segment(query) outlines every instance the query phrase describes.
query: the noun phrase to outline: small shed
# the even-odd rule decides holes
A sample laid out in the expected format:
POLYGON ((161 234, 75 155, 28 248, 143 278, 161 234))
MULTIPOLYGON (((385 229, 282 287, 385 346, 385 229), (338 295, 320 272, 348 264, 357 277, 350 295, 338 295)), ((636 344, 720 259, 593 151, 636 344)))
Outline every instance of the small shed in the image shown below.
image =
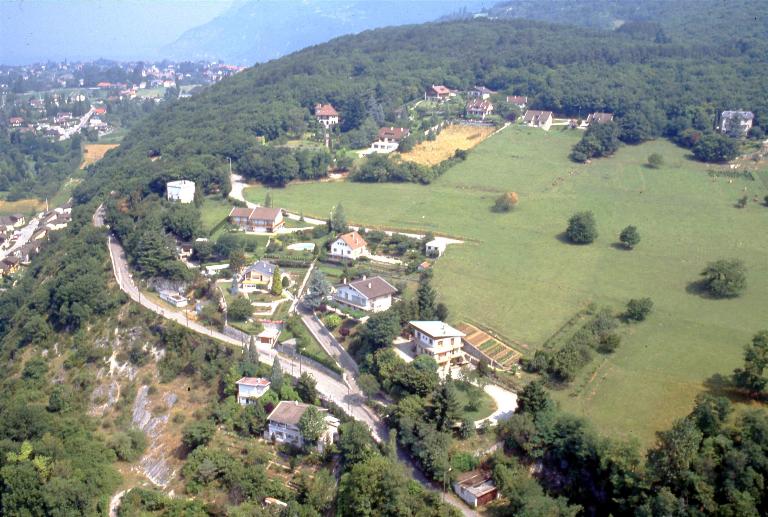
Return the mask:
POLYGON ((280 332, 277 328, 272 327, 270 328, 265 328, 262 332, 258 334, 259 343, 274 347, 277 342, 280 332))
POLYGON ((463 500, 472 507, 475 508, 482 506, 498 498, 498 490, 489 471, 482 470, 476 470, 461 474, 453 484, 454 492, 463 500))

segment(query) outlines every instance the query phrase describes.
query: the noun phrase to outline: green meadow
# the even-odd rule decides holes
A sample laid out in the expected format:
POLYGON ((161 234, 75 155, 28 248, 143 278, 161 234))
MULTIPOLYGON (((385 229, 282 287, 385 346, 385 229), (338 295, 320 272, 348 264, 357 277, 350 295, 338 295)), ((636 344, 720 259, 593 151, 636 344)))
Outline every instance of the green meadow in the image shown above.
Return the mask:
MULTIPOLYGON (((768 208, 752 201, 743 210, 733 207, 739 196, 763 198, 768 192, 764 181, 713 179, 708 173, 712 167, 689 160, 687 152, 663 140, 621 148, 614 157, 582 165, 571 163, 566 155, 582 133, 555 129, 549 132, 513 127, 493 136, 473 150, 466 161, 455 166, 431 185, 335 183, 300 184, 272 191, 275 205, 324 219, 333 205, 342 202, 350 222, 370 227, 428 231, 464 239, 466 243, 450 247, 435 269, 435 284, 455 323, 462 320, 488 327, 519 346, 523 352, 530 355, 578 311, 591 303, 620 310, 629 298, 649 296, 656 306, 648 321, 627 327, 619 351, 609 356, 599 355, 572 385, 554 394, 567 410, 589 417, 602 432, 621 437, 634 437, 647 446, 656 432, 688 412, 706 380, 715 374, 728 375, 741 361, 742 348, 757 330, 768 327, 768 208), (733 300, 712 300, 699 296, 690 287, 709 260, 740 257, 748 267, 748 288, 745 294, 733 300), (568 217, 581 209, 594 211, 600 235, 592 246, 575 246, 562 241, 568 217), (619 231, 630 223, 637 226, 643 239, 634 251, 626 251, 617 246, 619 231), (494 199, 504 191, 517 191, 520 201, 514 211, 502 215, 491 211, 494 199), (646 158, 655 151, 664 157, 665 163, 659 170, 645 167, 646 158)), ((264 189, 250 188, 245 195, 256 203, 264 199, 264 189)))

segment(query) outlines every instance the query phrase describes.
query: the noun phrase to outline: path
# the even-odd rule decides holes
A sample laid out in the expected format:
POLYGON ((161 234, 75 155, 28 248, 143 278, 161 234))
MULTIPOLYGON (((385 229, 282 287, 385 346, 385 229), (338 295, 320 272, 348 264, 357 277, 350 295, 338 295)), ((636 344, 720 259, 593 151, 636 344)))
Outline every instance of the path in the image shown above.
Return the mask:
POLYGON ((486 384, 483 389, 486 393, 492 397, 497 407, 496 411, 484 419, 475 422, 475 426, 479 428, 484 422, 488 421, 495 426, 501 421, 510 418, 517 408, 517 395, 497 385, 491 384, 486 384))

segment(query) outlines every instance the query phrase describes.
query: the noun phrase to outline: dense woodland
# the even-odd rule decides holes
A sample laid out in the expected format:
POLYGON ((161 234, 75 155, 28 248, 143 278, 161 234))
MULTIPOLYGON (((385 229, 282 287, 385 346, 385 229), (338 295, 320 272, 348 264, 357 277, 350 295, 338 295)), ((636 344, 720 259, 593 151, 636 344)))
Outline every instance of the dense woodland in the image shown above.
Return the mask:
MULTIPOLYGON (((94 436, 95 421, 85 415, 91 374, 108 349, 96 347, 90 332, 126 301, 111 284, 104 232, 90 227, 92 211, 112 194, 108 215, 135 260, 151 274, 174 276, 179 269, 168 266, 166 231, 180 236, 198 223, 195 207, 179 212, 160 201, 166 180, 184 177, 196 181, 203 193, 227 193, 229 165, 253 179, 268 179, 276 166, 300 177, 317 177, 332 158, 324 152, 277 151, 263 144, 310 129, 310 108, 317 101, 332 102, 345 116, 344 133, 370 125, 372 104, 382 107, 385 123, 396 123, 400 105, 420 96, 431 82, 462 89, 476 84, 533 97, 533 105, 573 116, 596 110, 612 111, 625 120, 643 117, 651 129, 647 136, 710 130, 719 109, 742 108, 754 110, 758 125, 768 125, 768 106, 763 95, 768 82, 764 25, 734 21, 734 30, 717 33, 723 40, 659 38, 641 27, 629 35, 555 26, 537 22, 478 20, 379 30, 339 39, 257 67, 215 86, 197 98, 166 104, 128 135, 122 146, 93 167, 93 173, 77 188, 73 223, 61 237, 53 237, 17 285, 0 295, 0 370, 5 395, 0 403, 0 501, 3 515, 103 515, 107 499, 119 482, 113 463, 124 450, 94 436)), ((593 515, 759 515, 768 512, 764 481, 768 475, 768 424, 764 410, 735 411, 725 399, 702 397, 691 415, 659 435, 658 444, 645 456, 632 445, 603 439, 584 421, 559 412, 538 383, 521 392, 521 412, 499 429, 509 454, 492 459, 495 478, 507 500, 504 515, 573 515, 580 509, 593 515), (538 481, 528 475, 530 465, 542 466, 538 481)), ((409 317, 445 317, 425 277, 415 299, 367 322, 354 349, 366 373, 397 402, 388 416, 400 443, 410 450, 429 476, 439 480, 449 467, 443 454, 453 437, 446 427, 456 407, 450 385, 439 384, 428 360, 405 365, 382 348, 409 317)), ((399 470, 390 443, 375 448, 367 433, 346 422, 341 449, 343 468, 337 499, 343 515, 396 515, 404 507, 414 515, 445 515, 450 512, 399 470)), ((190 492, 212 485, 228 489, 233 515, 255 515, 254 500, 266 494, 285 495, 264 479, 262 467, 250 469, 257 457, 232 457, 210 447, 204 438, 211 424, 202 423, 185 434, 193 451, 182 475, 190 492)), ((252 362, 172 327, 152 324, 155 342, 167 351, 159 369, 163 380, 185 373, 207 383, 256 370, 252 362)), ((151 508, 160 515, 201 515, 211 510, 199 504, 170 500, 153 492, 137 491, 126 500, 126 511, 151 508)), ((223 392, 202 419, 247 436, 257 415, 232 414, 231 394, 223 392)), ((736 383, 758 393, 765 389, 765 339, 760 338, 747 350, 745 368, 736 373, 736 383)), ((321 486, 305 486, 291 503, 297 515, 314 515, 328 506, 321 486)), ((305 401, 313 395, 306 383, 289 387, 305 401)), ((382 166, 364 172, 372 178, 399 173, 382 166)))

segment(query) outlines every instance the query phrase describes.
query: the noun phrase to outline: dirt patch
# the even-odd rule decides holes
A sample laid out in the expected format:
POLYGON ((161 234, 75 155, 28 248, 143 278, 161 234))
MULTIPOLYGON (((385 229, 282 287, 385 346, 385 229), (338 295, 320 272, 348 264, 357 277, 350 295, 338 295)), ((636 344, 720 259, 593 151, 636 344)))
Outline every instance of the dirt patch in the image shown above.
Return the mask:
POLYGON ((98 161, 103 158, 108 151, 119 146, 119 144, 85 144, 83 152, 83 161, 80 167, 81 170, 98 161))
POLYGON ((436 165, 454 155, 456 149, 467 150, 473 148, 494 132, 495 128, 490 127, 452 125, 445 128, 434 141, 425 141, 415 146, 413 150, 401 155, 403 160, 430 166, 436 165))

